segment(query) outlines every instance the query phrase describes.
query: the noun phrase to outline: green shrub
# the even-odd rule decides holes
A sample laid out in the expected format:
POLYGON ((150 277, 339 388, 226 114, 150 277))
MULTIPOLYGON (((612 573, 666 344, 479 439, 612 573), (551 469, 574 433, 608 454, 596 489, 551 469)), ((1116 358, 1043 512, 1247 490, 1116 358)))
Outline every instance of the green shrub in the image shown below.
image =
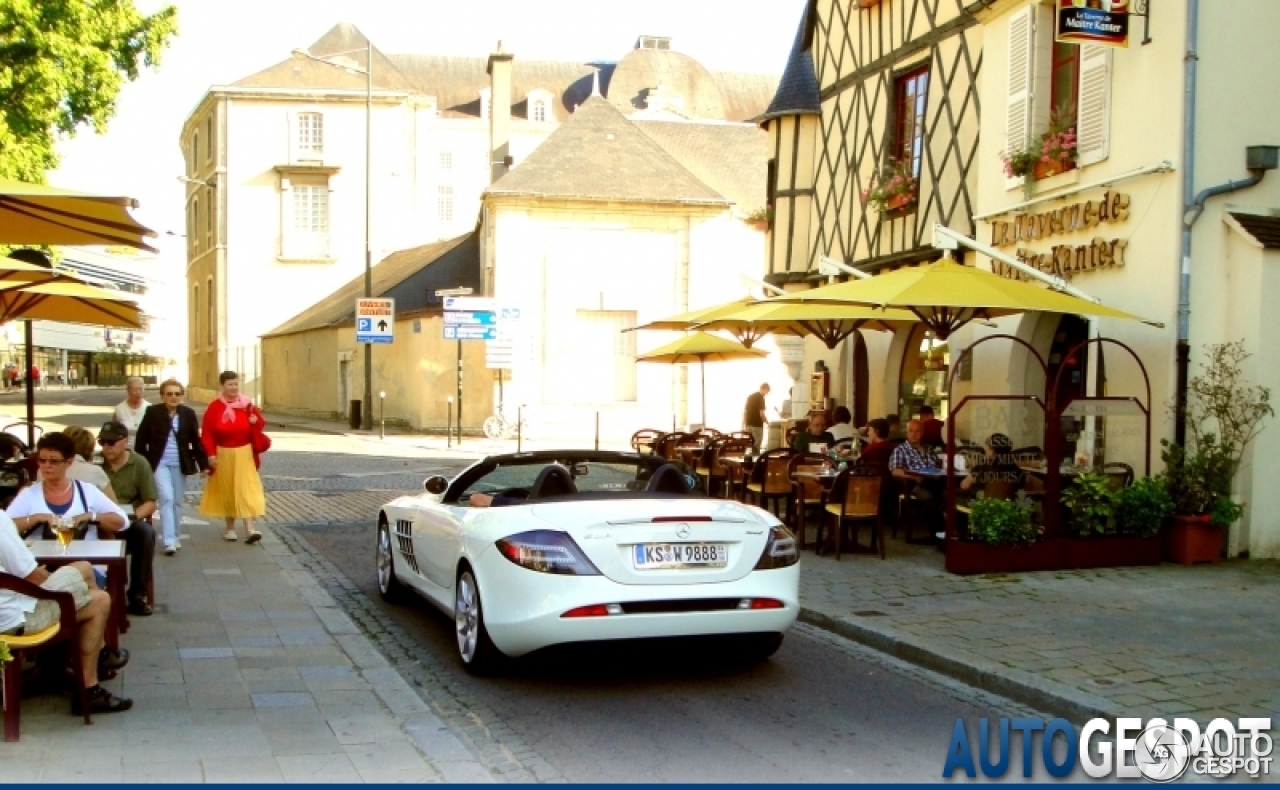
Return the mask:
POLYGON ((1217 499, 1210 512, 1210 523, 1223 528, 1229 527, 1243 516, 1244 509, 1243 505, 1236 503, 1228 497, 1224 496, 1217 499))
POLYGON ((1106 533, 1110 527, 1117 495, 1111 488, 1109 478, 1105 475, 1094 471, 1077 477, 1063 493, 1063 502, 1072 511, 1073 522, 1082 535, 1106 533))
POLYGON ((1038 536, 1038 532, 1031 522, 1031 512, 1026 503, 999 499, 987 498, 980 495, 971 502, 969 521, 970 534, 977 541, 994 545, 1007 545, 1033 542, 1038 536))
POLYGON ((1148 537, 1156 534, 1165 522, 1174 512, 1174 504, 1164 480, 1157 477, 1146 477, 1138 480, 1132 485, 1120 490, 1113 509, 1117 532, 1148 537))

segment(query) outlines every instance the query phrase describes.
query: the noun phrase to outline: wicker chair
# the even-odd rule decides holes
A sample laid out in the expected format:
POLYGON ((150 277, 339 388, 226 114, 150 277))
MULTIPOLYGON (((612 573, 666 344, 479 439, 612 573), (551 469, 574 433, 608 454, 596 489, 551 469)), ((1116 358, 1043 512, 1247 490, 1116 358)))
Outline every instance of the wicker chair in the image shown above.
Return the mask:
POLYGON ((656 429, 642 429, 635 432, 630 439, 630 445, 635 452, 644 455, 655 453, 665 433, 656 429))
MULTIPOLYGON (((876 467, 855 466, 840 472, 834 483, 830 499, 824 504, 825 518, 820 524, 816 541, 820 547, 827 523, 832 524, 835 560, 840 560, 845 523, 851 521, 855 523, 868 522, 872 525, 872 547, 878 546, 881 559, 885 559, 885 548, 880 513, 880 501, 883 472, 876 467)), ((856 543, 856 531, 853 536, 856 543)))
POLYGON ((822 509, 826 504, 826 492, 820 480, 805 476, 797 477, 796 473, 802 471, 808 473, 832 473, 835 469, 834 462, 827 456, 814 453, 799 453, 791 457, 788 463, 788 477, 791 481, 792 493, 788 508, 790 516, 790 525, 796 532, 799 549, 804 549, 807 526, 807 509, 815 506, 822 509))
POLYGON ((707 468, 708 483, 707 490, 709 495, 732 499, 737 470, 741 470, 741 466, 731 466, 724 463, 722 459, 727 456, 745 456, 752 448, 752 442, 749 436, 743 439, 724 436, 719 441, 714 459, 707 468))
POLYGON ((1119 462, 1109 462, 1104 465, 1103 472, 1108 478, 1108 485, 1111 490, 1118 491, 1133 484, 1136 476, 1133 467, 1128 464, 1119 462))
POLYGON ((72 670, 75 677, 77 695, 86 725, 92 724, 87 689, 84 683, 82 659, 79 647, 79 627, 72 593, 47 590, 26 580, 8 573, 0 572, 0 587, 35 599, 56 601, 60 609, 60 620, 37 634, 0 635, 0 641, 7 645, 13 660, 4 673, 4 695, 6 702, 4 714, 5 742, 19 741, 22 684, 21 659, 26 654, 64 643, 68 644, 72 670))
POLYGON ((759 455, 752 470, 752 479, 746 485, 745 498, 749 504, 755 504, 768 510, 771 503, 782 502, 787 503, 791 495, 791 485, 788 473, 788 464, 793 451, 786 448, 778 448, 759 455))

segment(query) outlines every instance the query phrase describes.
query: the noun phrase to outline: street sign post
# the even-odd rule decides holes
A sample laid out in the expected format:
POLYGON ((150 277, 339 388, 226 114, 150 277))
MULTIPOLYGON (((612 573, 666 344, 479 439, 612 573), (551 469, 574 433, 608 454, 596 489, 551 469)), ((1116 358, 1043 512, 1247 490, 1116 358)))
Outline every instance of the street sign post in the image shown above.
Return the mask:
POLYGON ((495 325, 497 321, 497 314, 493 311, 480 311, 460 312, 450 311, 444 313, 445 325, 495 325))
POLYGON ((362 298, 356 300, 355 322, 357 343, 392 343, 394 338, 394 298, 362 298))
POLYGON ((483 338, 463 337, 475 330, 485 330, 489 328, 482 324, 475 325, 470 322, 461 322, 457 324, 450 324, 449 314, 457 312, 492 310, 492 300, 478 297, 467 297, 472 291, 472 287, 456 287, 458 288, 436 290, 435 295, 443 300, 445 312, 444 338, 456 340, 457 353, 456 360, 456 383, 458 442, 461 447, 462 429, 462 408, 463 366, 462 339, 487 339, 483 338))
POLYGON ((443 338, 447 340, 472 340, 491 341, 498 339, 498 328, 494 326, 472 325, 452 325, 446 324, 443 328, 443 338))

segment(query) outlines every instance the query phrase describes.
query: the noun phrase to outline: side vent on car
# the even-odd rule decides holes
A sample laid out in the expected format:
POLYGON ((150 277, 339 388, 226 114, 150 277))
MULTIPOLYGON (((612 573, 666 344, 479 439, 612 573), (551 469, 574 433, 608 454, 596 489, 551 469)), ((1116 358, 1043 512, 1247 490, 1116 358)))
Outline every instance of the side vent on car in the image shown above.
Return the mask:
POLYGON ((411 520, 403 519, 397 519, 395 523, 395 534, 402 557, 415 573, 420 573, 414 550, 412 538, 413 524, 411 520))

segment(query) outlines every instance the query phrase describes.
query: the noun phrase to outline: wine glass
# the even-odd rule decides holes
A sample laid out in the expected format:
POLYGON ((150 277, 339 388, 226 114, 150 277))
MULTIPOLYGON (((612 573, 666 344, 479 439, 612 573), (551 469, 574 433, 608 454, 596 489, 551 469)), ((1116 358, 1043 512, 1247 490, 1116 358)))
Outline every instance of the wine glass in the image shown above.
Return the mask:
POLYGON ((54 532, 57 539, 62 548, 62 555, 68 554, 68 547, 74 536, 74 520, 68 517, 63 516, 56 519, 53 525, 54 532))

